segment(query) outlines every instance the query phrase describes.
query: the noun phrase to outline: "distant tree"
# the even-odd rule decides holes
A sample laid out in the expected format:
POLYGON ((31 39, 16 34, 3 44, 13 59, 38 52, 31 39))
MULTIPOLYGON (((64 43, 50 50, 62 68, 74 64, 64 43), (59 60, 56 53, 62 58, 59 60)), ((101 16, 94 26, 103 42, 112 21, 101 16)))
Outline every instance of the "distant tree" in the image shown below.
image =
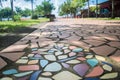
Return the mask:
POLYGON ((41 15, 50 15, 53 9, 54 10, 55 9, 52 2, 51 4, 50 1, 51 0, 46 0, 48 1, 44 0, 41 5, 36 6, 36 11, 41 15))
POLYGON ((16 13, 20 15, 22 14, 23 10, 19 7, 15 7, 16 13))
POLYGON ((21 16, 26 16, 24 17, 31 16, 31 10, 26 8, 26 9, 22 11, 21 16))
POLYGON ((24 0, 27 2, 31 2, 31 15, 33 16, 34 15, 34 11, 33 7, 34 3, 35 0, 24 0))
POLYGON ((8 18, 9 21, 9 19, 12 15, 11 8, 7 7, 0 10, 0 17, 3 18, 8 18))

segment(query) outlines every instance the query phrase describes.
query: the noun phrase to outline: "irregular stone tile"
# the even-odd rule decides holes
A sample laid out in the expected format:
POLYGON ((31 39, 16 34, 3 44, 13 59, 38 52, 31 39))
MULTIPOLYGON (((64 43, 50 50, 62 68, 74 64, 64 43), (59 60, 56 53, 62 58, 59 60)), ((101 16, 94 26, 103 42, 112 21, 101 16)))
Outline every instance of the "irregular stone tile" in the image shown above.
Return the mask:
POLYGON ((72 51, 68 50, 70 49, 65 49, 64 52, 66 54, 72 51))
POLYGON ((89 45, 81 41, 69 41, 69 44, 73 45, 84 48, 85 49, 89 49, 89 45))
POLYGON ((42 71, 36 71, 31 75, 30 80, 37 80, 38 77, 41 72, 42 71))
POLYGON ((57 62, 63 62, 75 59, 77 57, 75 56, 73 57, 72 57, 60 60, 57 62))
POLYGON ((61 49, 68 49, 68 47, 64 47, 61 49))
POLYGON ((98 78, 86 78, 83 80, 101 80, 98 78))
POLYGON ((41 77, 39 77, 38 80, 53 80, 51 78, 41 77))
POLYGON ((33 57, 35 55, 33 54, 29 54, 28 57, 33 57))
POLYGON ((26 77, 21 77, 16 80, 28 80, 29 78, 29 76, 24 76, 26 77))
POLYGON ((77 75, 72 73, 68 71, 63 71, 61 72, 60 72, 52 77, 54 80, 76 80, 83 79, 81 77, 77 76, 77 75))
POLYGON ((85 42, 91 44, 89 45, 97 46, 101 45, 105 43, 104 41, 92 40, 84 40, 85 42))
POLYGON ((96 59, 101 61, 105 61, 107 60, 103 57, 98 55, 95 55, 96 59))
POLYGON ((30 64, 37 64, 38 62, 38 60, 31 60, 27 63, 30 64))
POLYGON ((40 48, 42 49, 38 49, 38 51, 42 51, 42 52, 50 50, 46 48, 40 48))
POLYGON ((28 61, 28 59, 20 59, 16 61, 16 63, 21 64, 26 64, 28 61))
POLYGON ((106 56, 115 51, 116 49, 108 46, 106 45, 102 46, 93 48, 90 48, 97 54, 98 54, 106 56))
POLYGON ((79 52, 83 51, 83 49, 81 48, 74 48, 76 49, 71 50, 76 53, 79 52))
POLYGON ((118 77, 118 73, 116 72, 112 72, 114 73, 108 73, 104 74, 101 78, 100 76, 100 79, 112 79, 118 77))
POLYGON ((26 71, 35 70, 39 70, 40 69, 38 65, 22 65, 17 68, 21 71, 26 71))
POLYGON ((48 61, 46 60, 40 60, 40 63, 41 67, 45 67, 48 63, 48 61))
POLYGON ((43 57, 39 54, 34 55, 35 58, 38 58, 43 57))
POLYGON ((78 57, 77 59, 81 61, 85 61, 87 59, 83 57, 78 57))
POLYGON ((86 64, 78 64, 73 67, 73 68, 77 73, 78 74, 81 76, 84 76, 89 69, 89 66, 86 64))
POLYGON ((78 47, 74 46, 69 46, 69 49, 72 50, 78 47))
POLYGON ((0 56, 0 69, 1 69, 7 65, 7 64, 0 56))
POLYGON ((115 55, 110 56, 110 58, 118 62, 120 62, 120 50, 118 50, 113 54, 115 55))
POLYGON ((120 48, 120 42, 112 42, 108 43, 109 45, 117 48, 120 48))
POLYGON ((95 59, 88 59, 87 62, 91 67, 93 67, 97 65, 98 63, 99 62, 95 59))
POLYGON ((62 67, 59 63, 55 62, 49 64, 45 67, 44 71, 56 72, 61 70, 62 68, 62 67))
POLYGON ((21 72, 17 74, 14 74, 15 77, 22 77, 30 74, 34 72, 33 71, 29 71, 27 72, 21 72))
POLYGON ((113 67, 113 65, 107 62, 103 62, 102 60, 102 64, 106 64, 112 67, 113 67))
POLYGON ((69 54, 70 58, 71 56, 75 56, 77 54, 73 52, 70 52, 69 54))
POLYGON ((4 75, 9 75, 14 74, 19 72, 15 69, 10 69, 2 72, 4 75))
POLYGON ((68 57, 67 55, 62 55, 58 56, 58 59, 64 59, 68 57))
POLYGON ((87 55, 86 58, 88 59, 93 58, 93 55, 87 55))
POLYGON ((52 53, 52 54, 56 51, 52 50, 49 50, 48 53, 52 53))
POLYGON ((92 71, 89 71, 91 72, 87 74, 86 77, 94 77, 102 75, 104 71, 100 66, 96 66, 98 67, 94 67, 92 71))
POLYGON ((38 49, 39 48, 34 48, 33 46, 32 51, 37 51, 38 49))
POLYGON ((106 39, 113 41, 119 41, 119 40, 116 36, 106 35, 102 34, 100 35, 99 33, 99 37, 100 36, 106 39))
POLYGON ((63 52, 59 51, 57 52, 55 52, 56 57, 57 56, 63 54, 63 52))
POLYGON ((108 65, 107 66, 106 64, 102 66, 104 70, 111 71, 112 71, 112 67, 108 65))
POLYGON ((25 52, 16 52, 18 53, 13 52, 11 53, 1 53, 0 55, 9 59, 13 61, 15 61, 25 54, 25 52))
POLYGON ((31 46, 29 47, 33 48, 32 51, 36 51, 38 49, 34 49, 38 47, 37 43, 35 42, 36 43, 31 43, 31 46))
POLYGON ((84 53, 83 52, 79 52, 78 54, 77 52, 77 56, 83 57, 84 55, 84 53))
POLYGON ((71 64, 76 64, 81 62, 78 60, 69 60, 71 61, 67 61, 66 63, 71 64))
POLYGON ((62 64, 64 68, 69 68, 70 66, 71 65, 64 63, 60 63, 62 64))
POLYGON ((48 60, 52 61, 56 61, 56 57, 53 55, 45 55, 44 57, 48 60))
POLYGON ((29 57, 30 60, 37 60, 44 59, 42 57, 29 57))
POLYGON ((84 37, 84 39, 93 40, 106 41, 105 39, 97 36, 87 36, 89 37, 84 37))
POLYGON ((45 72, 40 75, 47 76, 51 76, 53 74, 50 72, 45 72))
POLYGON ((20 52, 24 50, 28 45, 12 45, 10 46, 0 52, 5 53, 10 52, 8 53, 13 52, 20 52))
POLYGON ((23 56, 23 57, 20 58, 22 59, 28 59, 28 57, 27 56, 23 56))
POLYGON ((61 43, 56 45, 59 46, 57 47, 63 48, 64 46, 65 45, 61 43))
POLYGON ((4 77, 0 79, 1 80, 14 80, 12 78, 8 77, 4 77))

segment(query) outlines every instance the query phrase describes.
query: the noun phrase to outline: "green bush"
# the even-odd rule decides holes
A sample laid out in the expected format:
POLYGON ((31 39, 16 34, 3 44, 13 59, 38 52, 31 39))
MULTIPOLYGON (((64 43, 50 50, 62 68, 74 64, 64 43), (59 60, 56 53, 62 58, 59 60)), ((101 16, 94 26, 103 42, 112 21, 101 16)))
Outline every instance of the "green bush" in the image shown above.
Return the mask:
POLYGON ((20 15, 14 15, 14 21, 20 21, 21 17, 20 15))
POLYGON ((38 19, 38 15, 34 15, 33 14, 32 19, 38 19))

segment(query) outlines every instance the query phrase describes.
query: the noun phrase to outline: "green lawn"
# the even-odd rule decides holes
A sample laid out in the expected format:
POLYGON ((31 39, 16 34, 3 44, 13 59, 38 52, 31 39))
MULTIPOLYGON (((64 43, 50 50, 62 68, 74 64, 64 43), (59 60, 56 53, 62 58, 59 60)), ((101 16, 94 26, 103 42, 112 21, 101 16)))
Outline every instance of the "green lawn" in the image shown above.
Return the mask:
POLYGON ((36 24, 43 22, 49 21, 49 19, 45 18, 40 18, 42 19, 34 20, 23 20, 14 22, 12 21, 4 21, 0 22, 0 33, 5 33, 14 32, 16 30, 21 28, 30 26, 36 24))

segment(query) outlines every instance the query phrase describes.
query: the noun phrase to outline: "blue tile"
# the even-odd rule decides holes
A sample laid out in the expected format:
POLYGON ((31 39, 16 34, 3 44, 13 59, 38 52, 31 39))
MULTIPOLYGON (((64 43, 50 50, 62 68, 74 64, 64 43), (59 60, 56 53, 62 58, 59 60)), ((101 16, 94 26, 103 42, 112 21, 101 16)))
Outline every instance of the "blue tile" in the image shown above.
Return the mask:
POLYGON ((91 67, 93 67, 97 65, 98 64, 98 60, 94 59, 88 59, 87 62, 91 67))
POLYGON ((98 78, 86 78, 83 80, 101 80, 98 78))
POLYGON ((39 49, 35 48, 32 48, 32 51, 37 51, 39 49))
POLYGON ((105 62, 102 61, 102 64, 106 64, 112 67, 113 65, 109 63, 105 62))
POLYGON ((38 77, 41 72, 42 71, 37 71, 35 72, 31 75, 30 80, 37 80, 38 77))
POLYGON ((41 67, 45 67, 48 63, 48 61, 46 60, 40 60, 40 63, 41 67))
POLYGON ((76 48, 71 51, 76 52, 80 52, 84 50, 81 48, 76 48))
POLYGON ((18 73, 16 69, 10 69, 3 72, 4 75, 9 75, 13 74, 18 73))

